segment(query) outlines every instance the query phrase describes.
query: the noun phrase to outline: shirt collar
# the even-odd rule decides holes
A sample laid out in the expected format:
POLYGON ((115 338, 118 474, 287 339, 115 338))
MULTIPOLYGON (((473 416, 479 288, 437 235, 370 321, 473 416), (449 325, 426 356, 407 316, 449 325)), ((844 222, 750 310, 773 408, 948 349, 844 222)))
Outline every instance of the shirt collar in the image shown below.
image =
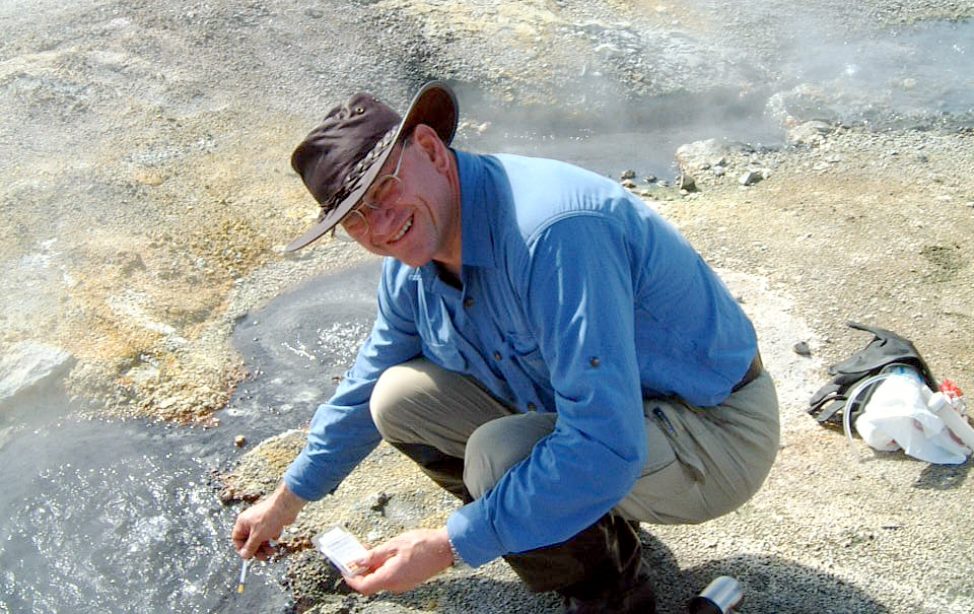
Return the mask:
MULTIPOLYGON (((457 150, 453 150, 457 164, 460 189, 461 211, 462 254, 461 259, 463 268, 472 267, 495 268, 496 264, 493 240, 496 222, 489 207, 496 206, 496 197, 489 196, 493 193, 490 181, 490 170, 485 162, 486 157, 457 150)), ((430 262, 416 270, 410 277, 421 281, 428 292, 442 293, 449 287, 439 279, 435 263, 430 262)))
POLYGON ((494 243, 495 221, 489 208, 495 206, 495 199, 490 197, 492 193, 490 171, 485 163, 485 157, 453 149, 456 158, 460 185, 462 241, 462 266, 487 267, 495 267, 494 243))

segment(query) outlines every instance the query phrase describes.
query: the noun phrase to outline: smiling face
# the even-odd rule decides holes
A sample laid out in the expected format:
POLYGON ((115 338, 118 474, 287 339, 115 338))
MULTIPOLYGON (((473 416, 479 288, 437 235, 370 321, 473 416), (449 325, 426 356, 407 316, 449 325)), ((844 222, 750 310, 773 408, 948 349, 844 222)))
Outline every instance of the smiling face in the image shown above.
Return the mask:
POLYGON ((456 167, 453 155, 431 128, 421 124, 415 128, 410 139, 396 147, 386 161, 380 177, 394 174, 398 163, 398 189, 392 198, 382 198, 368 206, 362 206, 342 222, 350 236, 369 251, 382 256, 390 256, 410 266, 419 267, 435 260, 459 276, 461 255, 461 235, 459 189, 456 167))

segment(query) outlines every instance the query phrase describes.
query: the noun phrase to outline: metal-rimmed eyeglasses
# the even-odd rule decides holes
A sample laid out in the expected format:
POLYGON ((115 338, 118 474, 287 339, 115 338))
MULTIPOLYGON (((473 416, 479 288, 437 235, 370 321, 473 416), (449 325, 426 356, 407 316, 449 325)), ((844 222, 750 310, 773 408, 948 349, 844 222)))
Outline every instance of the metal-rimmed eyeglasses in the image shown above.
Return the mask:
POLYGON ((348 234, 354 236, 360 236, 366 234, 369 230, 368 216, 371 212, 387 207, 392 207, 398 202, 402 194, 402 179, 398 176, 405 151, 411 140, 407 137, 402 143, 399 158, 393 172, 382 176, 375 180, 363 196, 360 203, 353 208, 340 223, 348 234))

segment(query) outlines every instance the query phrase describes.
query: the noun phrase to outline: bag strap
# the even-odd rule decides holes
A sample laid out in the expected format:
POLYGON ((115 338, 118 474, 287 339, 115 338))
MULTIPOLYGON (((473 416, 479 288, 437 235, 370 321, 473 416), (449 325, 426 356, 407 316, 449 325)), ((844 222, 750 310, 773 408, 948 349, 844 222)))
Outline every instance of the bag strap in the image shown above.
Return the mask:
MULTIPOLYGON (((914 367, 932 390, 936 390, 938 385, 931 371, 912 342, 894 332, 881 328, 850 321, 846 324, 851 328, 871 333, 874 337, 865 347, 848 358, 829 367, 828 372, 832 377, 830 382, 823 386, 811 397, 807 411, 820 423, 837 423, 841 421, 839 413, 845 407, 848 394, 857 383, 880 372, 886 366, 893 363, 904 363, 914 367)), ((849 410, 857 412, 862 403, 849 410)), ((871 391, 865 393, 867 400, 871 391)))

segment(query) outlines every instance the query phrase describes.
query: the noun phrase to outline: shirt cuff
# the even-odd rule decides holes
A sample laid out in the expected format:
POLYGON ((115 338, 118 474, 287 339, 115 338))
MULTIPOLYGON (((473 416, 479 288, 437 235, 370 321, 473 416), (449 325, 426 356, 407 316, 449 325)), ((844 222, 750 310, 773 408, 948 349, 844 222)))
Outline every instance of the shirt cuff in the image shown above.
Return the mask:
POLYGON ((472 567, 476 567, 485 564, 506 553, 505 549, 491 529, 486 517, 482 500, 477 500, 462 507, 451 514, 447 520, 447 530, 450 541, 465 563, 472 567))
POLYGON ((288 489, 297 496, 307 501, 317 501, 330 492, 336 485, 323 484, 318 480, 313 479, 315 473, 306 454, 302 451, 289 466, 284 475, 283 480, 288 489))

